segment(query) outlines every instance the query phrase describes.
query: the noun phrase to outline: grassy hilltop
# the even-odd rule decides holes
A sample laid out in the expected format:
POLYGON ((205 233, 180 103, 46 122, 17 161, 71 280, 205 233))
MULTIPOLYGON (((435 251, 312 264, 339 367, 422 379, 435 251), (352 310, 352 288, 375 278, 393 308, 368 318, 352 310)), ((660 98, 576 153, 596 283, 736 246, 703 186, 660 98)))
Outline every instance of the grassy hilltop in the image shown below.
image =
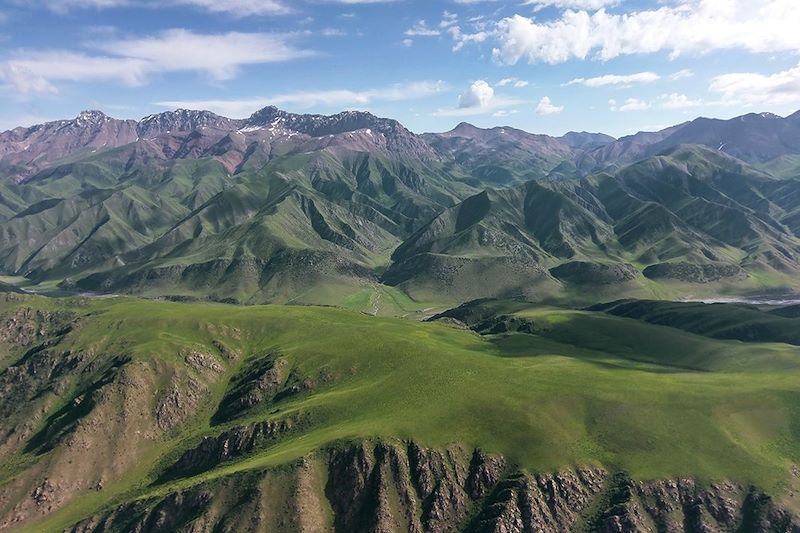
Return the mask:
MULTIPOLYGON (((238 307, 219 304, 183 304, 125 298, 56 300, 6 293, 0 306, 3 328, 0 338, 1 441, 0 515, 30 513, 30 531, 56 531, 112 505, 157 496, 249 471, 287 464, 338 442, 398 438, 437 449, 456 444, 501 454, 526 471, 537 472, 595 465, 643 480, 685 476, 707 481, 729 479, 756 484, 781 499, 792 485, 791 465, 799 461, 800 346, 771 342, 750 343, 720 339, 612 314, 506 302, 483 302, 459 311, 463 320, 425 323, 377 317, 331 308, 279 306, 238 307), (240 455, 181 470, 179 458, 209 436, 267 421, 288 422, 289 430, 240 455), (31 488, 40 484, 42 474, 61 489, 50 513, 25 507, 31 488), (497 323, 525 325, 519 331, 481 335, 463 325, 476 326, 476 317, 497 323), (34 330, 19 327, 24 316, 38 325, 34 330), (70 481, 77 471, 86 483, 70 481)), ((798 319, 763 313, 787 330, 797 330, 798 319)))

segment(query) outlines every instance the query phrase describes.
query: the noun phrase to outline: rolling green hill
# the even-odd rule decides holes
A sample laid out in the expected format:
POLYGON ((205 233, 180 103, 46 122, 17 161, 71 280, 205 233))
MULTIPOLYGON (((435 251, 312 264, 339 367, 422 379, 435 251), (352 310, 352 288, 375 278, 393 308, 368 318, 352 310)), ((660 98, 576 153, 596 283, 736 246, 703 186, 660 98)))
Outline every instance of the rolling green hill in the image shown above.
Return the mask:
MULTIPOLYGON (((748 485, 763 491, 764 515, 781 516, 778 506, 793 510, 791 465, 797 462, 800 350, 795 345, 722 340, 603 313, 508 302, 484 303, 484 316, 515 318, 532 326, 526 331, 478 335, 454 323, 421 323, 324 308, 167 303, 126 298, 60 300, 1 294, 0 439, 0 528, 14 523, 29 531, 56 531, 94 516, 75 531, 123 531, 140 520, 154 531, 170 530, 171 519, 199 525, 244 520, 291 532, 302 518, 310 528, 369 529, 348 501, 363 501, 363 513, 377 512, 376 520, 466 521, 488 519, 499 498, 493 487, 524 482, 529 475, 555 472, 567 491, 563 513, 546 516, 560 524, 601 524, 612 516, 587 504, 613 494, 621 471, 636 483, 616 514, 641 511, 645 520, 656 520, 639 506, 662 479, 691 478, 699 490, 730 499, 732 525, 748 519, 748 485), (419 467, 430 459, 432 482, 453 491, 451 500, 427 486, 419 467), (451 475, 433 463, 441 452, 456 470, 451 475), (470 483, 461 479, 480 465, 484 474, 470 483), (403 495, 424 505, 388 502, 403 495), (388 498, 385 510, 369 498, 388 498), (566 489, 576 470, 581 481, 566 489), (728 490, 708 483, 733 482, 728 490), (251 497, 234 489, 252 486, 251 497), (426 510, 428 505, 440 505, 439 515, 426 510), (401 476, 413 476, 404 490, 401 476)), ((474 530, 492 530, 475 521, 474 530)))

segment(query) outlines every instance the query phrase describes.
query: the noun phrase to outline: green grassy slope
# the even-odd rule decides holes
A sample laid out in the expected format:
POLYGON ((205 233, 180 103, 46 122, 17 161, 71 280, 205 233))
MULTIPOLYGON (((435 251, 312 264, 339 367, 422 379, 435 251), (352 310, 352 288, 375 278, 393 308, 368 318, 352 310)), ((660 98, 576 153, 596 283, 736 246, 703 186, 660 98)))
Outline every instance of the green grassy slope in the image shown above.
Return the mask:
POLYGON ((779 179, 725 155, 697 146, 682 146, 620 169, 578 180, 532 181, 506 189, 479 192, 484 185, 469 169, 453 162, 394 158, 388 153, 318 147, 306 152, 259 145, 236 147, 243 159, 233 171, 216 159, 169 159, 142 142, 110 150, 75 153, 20 184, 0 184, 0 271, 52 286, 62 282, 86 290, 261 302, 299 302, 341 305, 381 282, 419 301, 460 302, 479 297, 518 297, 540 301, 596 294, 595 302, 622 297, 651 298, 674 295, 757 292, 769 287, 796 288, 796 274, 800 269, 800 186, 796 180, 779 179))
POLYGON ((243 159, 232 171, 216 158, 169 159, 144 142, 109 150, 75 153, 20 184, 2 184, 0 207, 0 273, 25 276, 49 287, 61 283, 84 290, 262 303, 312 303, 342 305, 382 282, 420 302, 456 303, 479 297, 520 297, 530 300, 604 301, 621 297, 650 298, 757 292, 772 287, 795 289, 800 263, 800 186, 796 180, 779 179, 725 155, 697 146, 682 146, 620 169, 578 180, 535 180, 504 189, 479 192, 484 183, 468 168, 453 162, 394 157, 389 153, 318 147, 308 152, 257 144, 235 148, 243 159))
POLYGON ((321 149, 306 153, 263 153, 265 146, 240 147, 249 154, 233 173, 216 159, 168 159, 144 142, 95 153, 76 153, 17 185, 2 185, 3 199, 0 203, 0 272, 28 277, 38 283, 53 285, 63 281, 86 290, 236 299, 240 301, 296 301, 309 292, 345 294, 311 301, 335 304, 375 282, 374 270, 385 268, 392 250, 408 235, 440 211, 476 191, 459 172, 435 162, 393 159, 385 154, 321 149))
POLYGON ((786 311, 787 316, 783 316, 780 309, 773 312, 764 311, 752 306, 733 304, 713 304, 653 301, 622 301, 593 306, 591 310, 602 311, 616 316, 627 317, 653 324, 664 325, 715 338, 740 340, 746 342, 780 342, 800 346, 800 323, 793 314, 791 308, 786 311))
POLYGON ((430 279, 436 279, 441 296, 506 297, 522 295, 526 299, 543 300, 543 295, 587 293, 586 288, 636 297, 657 297, 658 293, 685 294, 757 291, 770 286, 796 290, 800 256, 796 203, 800 190, 796 181, 776 179, 737 160, 700 147, 683 145, 663 154, 633 164, 611 174, 601 174, 580 180, 551 182, 531 181, 513 188, 483 192, 445 211, 398 247, 384 280, 414 295, 431 293, 430 279), (544 283, 547 288, 531 288, 532 283, 544 283))
POLYGON ((9 412, 0 428, 17 436, 0 449, 2 514, 26 499, 44 475, 62 485, 62 501, 46 517, 35 513, 30 526, 39 532, 60 529, 112 503, 184 487, 235 472, 284 463, 337 440, 381 437, 408 438, 434 448, 459 443, 503 454, 531 472, 592 464, 629 471, 634 478, 649 479, 679 475, 753 482, 778 495, 787 489, 791 464, 800 460, 800 430, 796 422, 800 406, 800 348, 780 343, 744 343, 715 339, 608 314, 515 304, 491 311, 523 317, 534 324, 534 332, 482 336, 450 325, 381 318, 330 308, 266 306, 244 308, 217 304, 180 304, 121 298, 73 301, 7 295, 0 306, 5 332, 16 331, 7 318, 27 312, 52 327, 56 339, 39 352, 13 346, 5 333, 0 383, 14 404, 2 403, 9 412), (197 445, 203 435, 216 435, 226 429, 265 420, 303 420, 301 426, 258 451, 195 474, 162 483, 155 480, 186 450, 197 445), (47 360, 77 354, 76 366, 41 372, 16 385, 11 377, 31 363, 47 369, 47 360), (86 478, 102 477, 103 490, 67 483, 78 467, 86 478), (174 389, 180 411, 159 409, 160 401, 174 389), (248 389, 251 377, 270 376, 270 387, 248 389), (68 319, 74 324, 66 333, 55 325, 68 319), (20 413, 41 413, 23 422, 20 413), (129 414, 119 420, 116 409, 129 414))

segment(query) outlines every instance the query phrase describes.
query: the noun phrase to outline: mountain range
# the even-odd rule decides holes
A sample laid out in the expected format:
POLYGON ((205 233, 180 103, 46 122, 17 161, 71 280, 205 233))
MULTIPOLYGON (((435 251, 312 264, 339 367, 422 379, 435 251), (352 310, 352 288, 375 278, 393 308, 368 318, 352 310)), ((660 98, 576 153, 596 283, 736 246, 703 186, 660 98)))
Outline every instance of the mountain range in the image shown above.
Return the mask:
POLYGON ((338 303, 361 292, 395 288, 418 301, 464 301, 475 297, 522 296, 531 300, 586 294, 585 287, 642 296, 664 291, 683 294, 797 289, 800 247, 800 112, 784 118, 769 114, 750 114, 729 120, 698 119, 662 130, 619 138, 581 131, 555 138, 506 127, 483 129, 464 123, 446 133, 416 135, 397 121, 354 110, 330 116, 293 114, 268 106, 246 119, 231 119, 206 111, 176 110, 133 120, 117 120, 97 111, 85 111, 75 118, 0 133, 0 274, 27 278, 29 284, 66 289, 250 302, 338 303))
POLYGON ((800 152, 793 143, 797 116, 748 115, 728 121, 702 119, 621 139, 582 131, 554 137, 508 128, 481 129, 465 123, 446 133, 417 135, 393 120, 355 111, 330 116, 290 114, 270 106, 241 121, 202 111, 177 110, 134 120, 116 120, 97 111, 0 135, 0 530, 73 533, 184 532, 574 532, 735 531, 763 533, 800 531, 800 427, 800 306, 795 305, 800 283, 800 152), (682 302, 674 300, 758 296, 764 304, 682 302))

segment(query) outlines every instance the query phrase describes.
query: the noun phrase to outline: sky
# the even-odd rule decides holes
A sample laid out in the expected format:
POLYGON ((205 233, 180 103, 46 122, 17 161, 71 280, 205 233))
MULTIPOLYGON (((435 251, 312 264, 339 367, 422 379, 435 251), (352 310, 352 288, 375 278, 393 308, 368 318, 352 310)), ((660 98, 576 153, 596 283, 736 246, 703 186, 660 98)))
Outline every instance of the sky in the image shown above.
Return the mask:
POLYGON ((83 109, 98 109, 118 118, 136 118, 176 108, 205 109, 239 119, 269 104, 298 113, 334 113, 354 108, 397 119, 415 132, 448 131, 464 120, 480 127, 509 126, 557 136, 568 131, 597 131, 619 136, 643 130, 656 130, 700 116, 727 118, 750 112, 770 112, 785 116, 800 108, 800 9, 794 0, 0 0, 0 130, 75 116, 83 109))

